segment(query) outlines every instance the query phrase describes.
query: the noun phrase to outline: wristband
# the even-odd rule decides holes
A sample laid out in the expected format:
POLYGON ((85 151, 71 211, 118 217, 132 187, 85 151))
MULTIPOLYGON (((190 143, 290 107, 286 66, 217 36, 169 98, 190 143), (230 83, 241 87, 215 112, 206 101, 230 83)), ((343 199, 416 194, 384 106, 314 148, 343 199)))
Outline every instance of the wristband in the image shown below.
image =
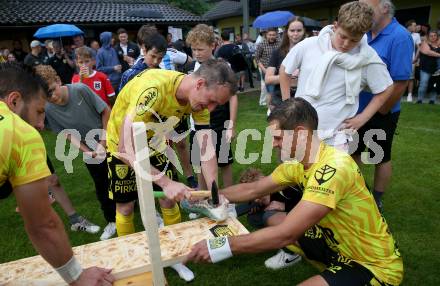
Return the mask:
POLYGON ((229 243, 228 238, 225 236, 222 236, 218 237, 207 240, 207 245, 209 253, 212 263, 215 263, 224 260, 233 256, 229 243))
POLYGON ((62 277, 65 282, 69 284, 72 283, 78 279, 81 274, 83 270, 81 266, 77 260, 73 255, 72 257, 67 263, 60 267, 55 269, 60 276, 62 277))

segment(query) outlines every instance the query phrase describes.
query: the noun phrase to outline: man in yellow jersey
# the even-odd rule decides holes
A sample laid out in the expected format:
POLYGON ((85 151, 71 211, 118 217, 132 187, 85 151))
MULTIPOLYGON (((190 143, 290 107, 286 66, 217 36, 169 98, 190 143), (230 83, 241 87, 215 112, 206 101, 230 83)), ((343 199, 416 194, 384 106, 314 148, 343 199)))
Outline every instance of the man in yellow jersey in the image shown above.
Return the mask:
POLYGON ((63 279, 71 285, 110 285, 114 280, 109 270, 94 267, 83 270, 74 256, 61 220, 51 207, 47 197, 48 191, 48 178, 51 174, 46 163, 46 150, 40 134, 35 128, 43 129, 47 88, 41 79, 26 72, 18 66, 0 63, 0 194, 3 198, 13 191, 23 219, 26 231, 35 248, 48 263, 53 266, 63 279))
POLYGON ((302 199, 279 225, 268 227, 247 235, 211 239, 197 243, 193 248, 187 259, 196 262, 217 262, 230 257, 234 254, 261 252, 286 246, 311 260, 324 264, 323 272, 304 281, 299 285, 345 285, 349 286, 364 285, 400 285, 403 274, 403 265, 399 251, 384 219, 379 212, 372 195, 368 190, 358 166, 347 154, 321 142, 317 136, 318 117, 316 111, 308 102, 301 98, 292 98, 284 102, 272 112, 268 119, 270 129, 273 136, 274 147, 281 148, 281 152, 293 159, 286 161, 276 168, 271 175, 252 183, 240 184, 224 189, 221 193, 231 202, 242 202, 252 200, 280 190, 290 185, 299 185, 303 190, 302 199))
MULTIPOLYGON (((110 180, 109 194, 112 199, 116 201, 116 228, 119 236, 134 233, 133 214, 134 202, 137 198, 136 179, 132 166, 133 156, 131 134, 131 122, 144 122, 148 125, 161 124, 165 125, 174 119, 174 123, 184 115, 192 114, 198 129, 209 128, 209 114, 217 105, 226 103, 236 91, 236 80, 233 72, 227 63, 221 60, 209 60, 195 73, 188 75, 173 71, 153 69, 143 71, 127 83, 120 92, 111 113, 107 128, 107 140, 109 156, 108 161, 109 176, 110 180)), ((152 175, 156 176, 162 172, 166 174, 152 179, 156 187, 160 187, 168 198, 160 201, 161 208, 165 225, 179 223, 181 219, 179 208, 175 201, 189 196, 189 188, 183 184, 175 181, 177 177, 175 169, 165 154, 166 145, 164 140, 156 140, 160 135, 149 130, 148 137, 150 141, 151 152, 150 157, 152 175)), ((202 164, 202 171, 208 186, 217 178, 217 163, 211 140, 205 140, 205 145, 200 141, 200 146, 204 146, 203 151, 212 150, 213 156, 209 156, 202 164)), ((173 126, 168 126, 171 133, 173 126)))

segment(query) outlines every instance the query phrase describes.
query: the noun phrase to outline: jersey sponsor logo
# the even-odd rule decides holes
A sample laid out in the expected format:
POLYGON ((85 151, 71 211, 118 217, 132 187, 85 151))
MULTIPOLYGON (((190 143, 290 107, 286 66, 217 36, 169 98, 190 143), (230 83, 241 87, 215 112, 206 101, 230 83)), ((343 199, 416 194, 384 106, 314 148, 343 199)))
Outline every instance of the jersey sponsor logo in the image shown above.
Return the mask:
POLYGON ((127 174, 128 174, 129 168, 127 165, 118 164, 116 165, 115 166, 115 170, 117 175, 119 179, 123 179, 126 178, 127 174))
POLYGON ((139 116, 143 115, 146 112, 151 108, 157 99, 159 94, 157 88, 153 87, 150 87, 143 91, 141 95, 140 95, 136 104, 136 114, 139 116))
POLYGON ((99 81, 94 81, 93 84, 95 90, 101 90, 102 86, 102 83, 99 81))
POLYGON ((210 232, 216 237, 233 236, 234 234, 234 232, 226 225, 216 225, 210 229, 210 232))
POLYGON ((336 173, 336 169, 328 165, 326 165, 316 171, 314 175, 314 177, 319 185, 320 185, 326 182, 332 178, 335 174, 336 173))
POLYGON ((226 240, 227 238, 223 236, 224 237, 217 237, 209 240, 210 249, 215 249, 223 247, 226 243, 226 240))

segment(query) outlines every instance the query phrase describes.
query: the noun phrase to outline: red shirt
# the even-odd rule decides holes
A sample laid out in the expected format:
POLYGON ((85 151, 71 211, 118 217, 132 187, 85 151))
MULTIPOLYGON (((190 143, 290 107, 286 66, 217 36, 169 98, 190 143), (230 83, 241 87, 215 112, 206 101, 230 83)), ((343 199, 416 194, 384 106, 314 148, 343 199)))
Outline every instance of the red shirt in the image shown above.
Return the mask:
MULTIPOLYGON (((86 78, 83 78, 82 82, 92 89, 95 93, 109 105, 110 105, 109 97, 116 95, 110 81, 107 76, 103 73, 98 71, 93 71, 93 73, 86 78)), ((72 79, 72 83, 76 83, 81 82, 79 74, 75 74, 72 79)))

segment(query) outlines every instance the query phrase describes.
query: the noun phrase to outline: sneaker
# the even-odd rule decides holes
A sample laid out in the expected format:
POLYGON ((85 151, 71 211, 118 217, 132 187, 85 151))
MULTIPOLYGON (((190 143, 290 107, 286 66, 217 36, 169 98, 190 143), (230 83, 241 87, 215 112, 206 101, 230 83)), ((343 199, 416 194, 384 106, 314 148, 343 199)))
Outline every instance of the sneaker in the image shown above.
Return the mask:
POLYGON ((106 240, 110 238, 116 234, 116 226, 115 222, 112 222, 108 223, 106 227, 105 227, 103 232, 100 238, 101 241, 106 240))
POLYGON ((434 100, 430 100, 429 103, 429 104, 434 105, 435 103, 435 101, 434 100))
POLYGON ((265 261, 265 266, 270 269, 276 270, 288 267, 293 265, 301 261, 301 256, 297 254, 292 254, 288 253, 281 249, 277 254, 270 258, 265 261))
POLYGON ((181 263, 178 263, 171 266, 170 267, 176 271, 181 279, 186 280, 184 281, 189 282, 193 280, 194 278, 195 277, 193 272, 187 267, 181 263))
POLYGON ((417 103, 418 104, 422 104, 423 103, 422 100, 417 100, 416 104, 417 103))
POLYGON ((74 231, 84 231, 90 233, 97 233, 100 229, 100 227, 99 226, 92 223, 85 218, 81 216, 80 218, 80 222, 76 223, 71 225, 71 230, 74 231))
POLYGON ((407 102, 412 102, 413 98, 411 94, 408 94, 407 98, 407 102))
POLYGON ((435 77, 440 75, 440 69, 439 69, 433 74, 431 75, 435 77))

